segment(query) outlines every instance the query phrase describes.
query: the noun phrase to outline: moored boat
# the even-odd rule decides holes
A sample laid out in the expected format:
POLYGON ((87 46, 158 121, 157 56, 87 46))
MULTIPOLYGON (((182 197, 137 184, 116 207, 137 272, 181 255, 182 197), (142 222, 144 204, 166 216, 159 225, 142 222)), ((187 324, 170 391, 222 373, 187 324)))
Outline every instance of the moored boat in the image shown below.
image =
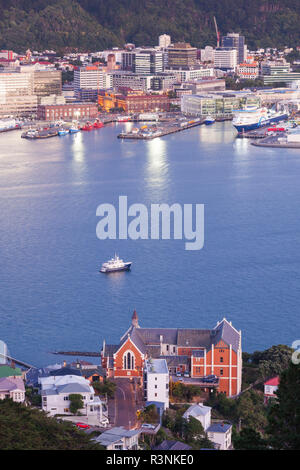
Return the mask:
POLYGON ((116 255, 112 259, 107 262, 102 264, 100 271, 102 273, 107 273, 121 271, 126 271, 130 270, 132 262, 125 262, 116 255))
POLYGON ((65 128, 60 128, 58 131, 58 135, 61 136, 67 135, 69 132, 69 130, 65 128))
POLYGON ((92 123, 88 121, 82 128, 81 126, 81 130, 86 131, 90 131, 94 128, 92 124, 90 124, 92 123))
POLYGON ((207 116, 204 122, 205 122, 206 125, 209 125, 214 123, 215 121, 215 119, 211 116, 207 116))
POLYGON ((96 128, 101 128, 105 125, 98 119, 96 119, 93 125, 95 129, 96 128))

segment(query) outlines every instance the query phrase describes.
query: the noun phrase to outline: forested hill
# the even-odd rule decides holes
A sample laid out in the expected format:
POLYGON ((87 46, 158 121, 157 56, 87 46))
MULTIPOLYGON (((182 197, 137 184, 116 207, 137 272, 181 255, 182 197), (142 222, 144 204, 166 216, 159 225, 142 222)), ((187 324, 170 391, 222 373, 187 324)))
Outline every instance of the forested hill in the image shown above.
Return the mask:
POLYGON ((126 42, 132 42, 138 45, 148 45, 157 44, 159 34, 169 33, 174 41, 187 41, 200 48, 207 44, 216 45, 216 37, 212 16, 216 16, 221 35, 231 31, 244 33, 249 47, 279 47, 300 45, 300 0, 294 0, 88 0, 0 0, 0 48, 9 48, 20 52, 29 47, 36 49, 51 48, 60 50, 65 47, 94 50, 115 46, 121 46, 126 42))

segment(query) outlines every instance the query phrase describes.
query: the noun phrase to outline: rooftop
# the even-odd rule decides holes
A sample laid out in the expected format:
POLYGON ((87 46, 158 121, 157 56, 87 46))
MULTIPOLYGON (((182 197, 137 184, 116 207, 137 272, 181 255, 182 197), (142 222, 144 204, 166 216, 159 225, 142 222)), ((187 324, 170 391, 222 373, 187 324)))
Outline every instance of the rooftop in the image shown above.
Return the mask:
POLYGON ((140 430, 135 429, 133 430, 128 430, 122 426, 118 427, 115 427, 102 433, 101 435, 94 439, 96 441, 101 444, 105 446, 118 442, 122 440, 122 438, 130 438, 136 435, 140 435, 140 430))
POLYGON ((167 364, 165 359, 151 359, 146 361, 145 366, 147 370, 148 373, 159 374, 168 374, 168 369, 167 364))
POLYGON ((277 377, 274 377, 265 382, 264 385, 278 386, 279 384, 279 376, 275 376, 277 377))
POLYGON ((186 411, 183 416, 184 418, 191 416, 195 417, 200 416, 204 416, 209 413, 211 412, 211 407, 207 406, 202 405, 204 404, 194 404, 196 405, 191 405, 186 411))
POLYGON ((206 431, 208 432, 221 433, 226 433, 232 426, 231 424, 225 423, 214 423, 209 426, 206 431))

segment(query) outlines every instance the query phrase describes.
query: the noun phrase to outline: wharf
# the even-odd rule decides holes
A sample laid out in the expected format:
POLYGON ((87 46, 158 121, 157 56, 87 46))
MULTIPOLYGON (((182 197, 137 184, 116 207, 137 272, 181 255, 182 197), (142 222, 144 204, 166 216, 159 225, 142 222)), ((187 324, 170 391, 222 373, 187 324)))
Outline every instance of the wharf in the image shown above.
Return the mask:
MULTIPOLYGON (((258 142, 252 142, 251 144, 255 146, 264 147, 275 148, 296 149, 300 149, 300 142, 289 142, 282 140, 279 141, 278 136, 270 136, 258 142)), ((282 135, 281 138, 283 137, 282 135)))
POLYGON ((248 131, 240 133, 238 133, 238 137, 241 138, 260 139, 262 139, 266 137, 267 128, 265 127, 261 128, 259 128, 255 130, 248 131))
POLYGON ((174 125, 165 126, 162 128, 157 128, 157 130, 152 133, 148 135, 144 133, 139 133, 141 132, 135 133, 130 132, 128 133, 120 133, 117 138, 128 139, 147 140, 151 140, 158 137, 162 137, 171 134, 186 130, 204 124, 205 120, 204 119, 184 126, 174 125))

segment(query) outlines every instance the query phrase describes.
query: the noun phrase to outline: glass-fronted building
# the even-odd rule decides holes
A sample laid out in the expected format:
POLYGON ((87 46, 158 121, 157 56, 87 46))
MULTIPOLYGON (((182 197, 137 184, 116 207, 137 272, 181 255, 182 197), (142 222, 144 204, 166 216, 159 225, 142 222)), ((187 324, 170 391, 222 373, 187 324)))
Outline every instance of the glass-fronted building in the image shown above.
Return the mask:
POLYGON ((204 116, 211 115, 216 116, 233 114, 236 109, 240 109, 249 106, 261 106, 261 98, 253 93, 238 93, 220 93, 216 93, 199 95, 183 95, 181 98, 181 110, 183 114, 194 116, 204 116))

